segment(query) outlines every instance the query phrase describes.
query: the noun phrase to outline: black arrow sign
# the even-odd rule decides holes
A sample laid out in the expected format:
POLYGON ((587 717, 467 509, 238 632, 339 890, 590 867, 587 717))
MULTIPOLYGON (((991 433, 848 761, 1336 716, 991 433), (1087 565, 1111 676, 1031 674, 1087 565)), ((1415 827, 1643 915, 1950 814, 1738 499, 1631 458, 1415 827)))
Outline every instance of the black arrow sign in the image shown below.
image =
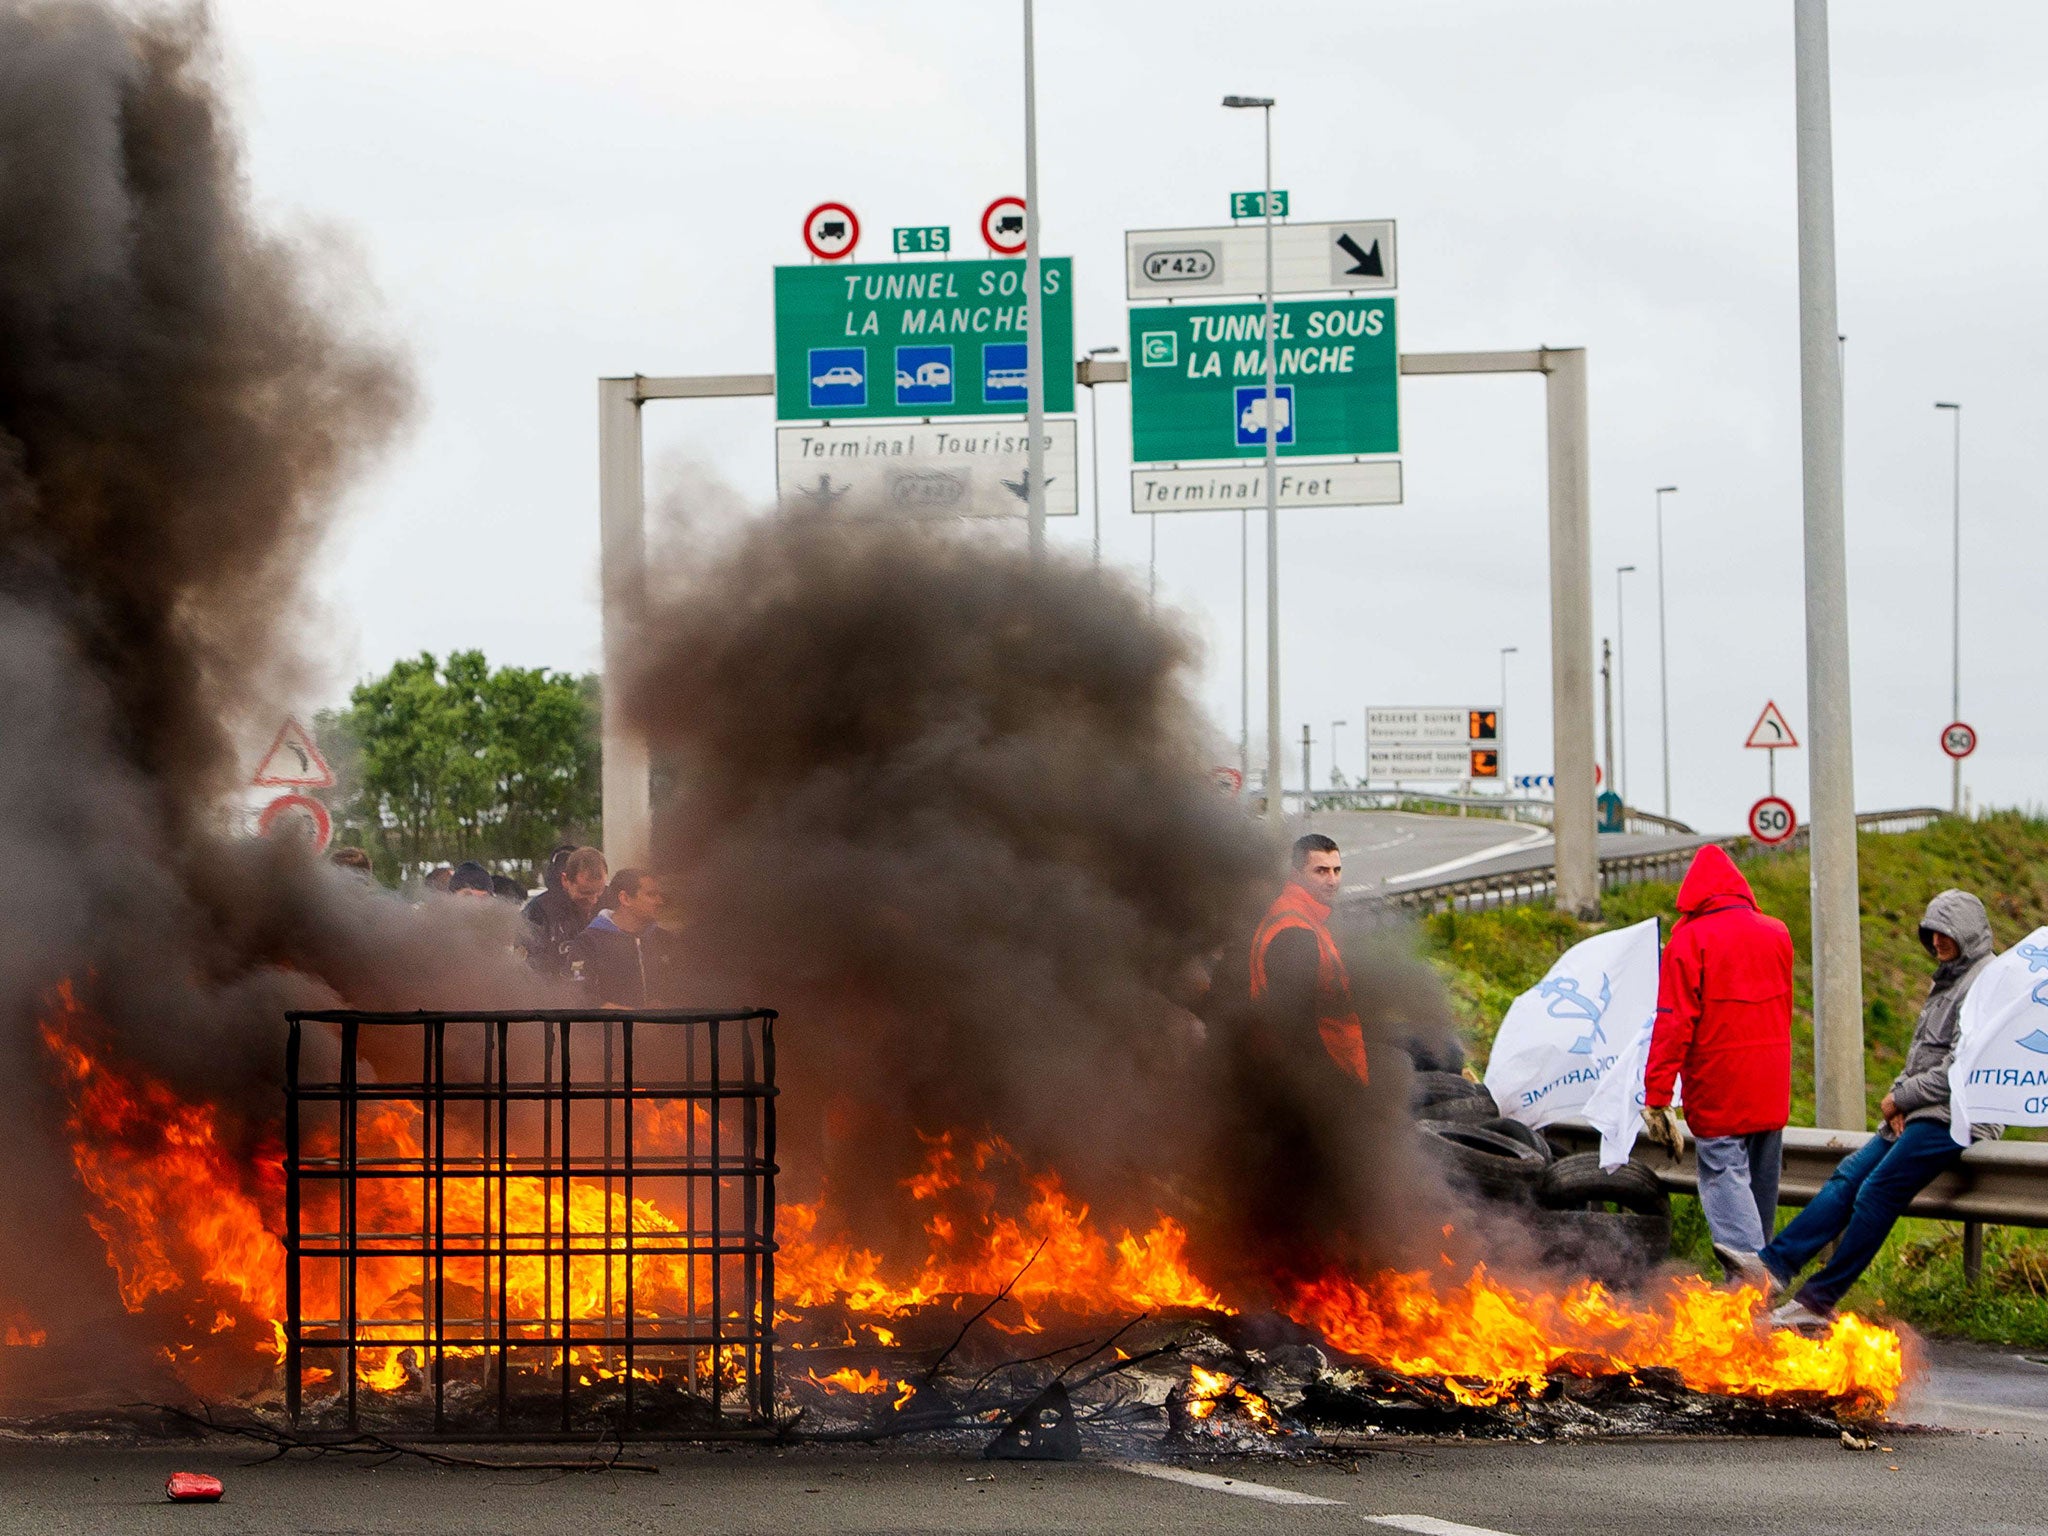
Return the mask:
POLYGON ((1336 245, 1355 263, 1344 275, 1364 275, 1381 277, 1385 275, 1377 238, 1373 242, 1370 249, 1362 249, 1348 231, 1337 238, 1336 245))
MULTIPOLYGON (((1019 500, 1028 500, 1030 485, 1030 475, 1027 467, 1018 481, 999 478, 1001 484, 1019 500)), ((1045 485, 1050 486, 1057 477, 1048 474, 1045 478, 1045 485)))

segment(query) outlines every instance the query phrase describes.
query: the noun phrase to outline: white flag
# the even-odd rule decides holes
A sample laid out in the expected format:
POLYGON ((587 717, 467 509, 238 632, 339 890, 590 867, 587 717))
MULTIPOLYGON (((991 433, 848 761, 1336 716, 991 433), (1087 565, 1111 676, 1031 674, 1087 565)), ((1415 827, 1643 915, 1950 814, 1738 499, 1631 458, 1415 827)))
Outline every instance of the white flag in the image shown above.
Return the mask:
POLYGON ((1536 1128, 1584 1112, 1596 1088, 1640 1030, 1654 1021, 1658 986, 1659 950, 1658 922, 1652 918, 1627 928, 1600 934, 1577 944, 1561 956, 1539 984, 1516 999, 1501 1022, 1484 1080, 1503 1114, 1536 1128))
MULTIPOLYGON (((1600 1131, 1600 1166, 1610 1171, 1629 1161, 1634 1144, 1642 1127, 1641 1115, 1645 1102, 1646 1068, 1656 1021, 1655 1014, 1643 1021, 1613 1067, 1604 1076, 1584 1107, 1583 1116, 1600 1131)), ((1682 1080, 1674 1080, 1672 1105, 1682 1104, 1682 1080)))
POLYGON ((1969 1146, 1973 1124, 2048 1126, 2048 927, 2042 927, 1980 969, 1960 1009, 1956 1050, 1949 1069, 1951 1133, 1958 1145, 1969 1146))

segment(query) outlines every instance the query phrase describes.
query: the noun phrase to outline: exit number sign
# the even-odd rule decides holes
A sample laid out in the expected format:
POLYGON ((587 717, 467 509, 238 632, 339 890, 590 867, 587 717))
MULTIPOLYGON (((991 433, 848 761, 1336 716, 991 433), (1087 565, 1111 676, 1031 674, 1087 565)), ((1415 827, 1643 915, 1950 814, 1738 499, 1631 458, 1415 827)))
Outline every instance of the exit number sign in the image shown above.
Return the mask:
POLYGON ((893 249, 896 254, 915 254, 944 253, 950 250, 950 226, 926 226, 898 227, 893 229, 893 249))
MULTIPOLYGON (((1265 214, 1265 194, 1262 190, 1231 193, 1231 215, 1232 219, 1263 218, 1265 214)), ((1272 216, 1285 219, 1289 214, 1289 193, 1283 189, 1275 189, 1272 194, 1273 202, 1272 216)))

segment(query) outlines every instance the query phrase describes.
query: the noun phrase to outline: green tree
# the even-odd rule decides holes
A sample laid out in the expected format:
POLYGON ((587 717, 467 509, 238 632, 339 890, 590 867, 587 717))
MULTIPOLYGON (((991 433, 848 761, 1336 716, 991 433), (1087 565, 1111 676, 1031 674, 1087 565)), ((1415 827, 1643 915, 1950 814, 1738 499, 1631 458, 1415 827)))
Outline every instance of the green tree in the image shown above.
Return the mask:
POLYGON ((597 681, 540 668, 490 667, 481 651, 461 651, 441 662, 429 652, 397 663, 385 674, 357 685, 346 710, 321 717, 317 727, 339 765, 338 837, 370 848, 381 869, 472 858, 499 864, 534 864, 562 837, 595 838, 600 808, 597 681))

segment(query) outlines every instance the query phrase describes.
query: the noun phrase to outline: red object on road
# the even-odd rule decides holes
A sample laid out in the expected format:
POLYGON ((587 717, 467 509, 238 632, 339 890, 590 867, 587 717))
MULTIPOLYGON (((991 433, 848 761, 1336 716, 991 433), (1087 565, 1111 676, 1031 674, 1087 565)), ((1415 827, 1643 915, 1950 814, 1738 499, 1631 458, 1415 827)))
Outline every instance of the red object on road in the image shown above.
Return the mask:
POLYGON ((224 1491, 223 1485, 219 1479, 207 1474, 187 1472, 174 1472, 166 1479, 166 1493, 169 1500, 181 1502, 214 1502, 220 1500, 224 1491))

